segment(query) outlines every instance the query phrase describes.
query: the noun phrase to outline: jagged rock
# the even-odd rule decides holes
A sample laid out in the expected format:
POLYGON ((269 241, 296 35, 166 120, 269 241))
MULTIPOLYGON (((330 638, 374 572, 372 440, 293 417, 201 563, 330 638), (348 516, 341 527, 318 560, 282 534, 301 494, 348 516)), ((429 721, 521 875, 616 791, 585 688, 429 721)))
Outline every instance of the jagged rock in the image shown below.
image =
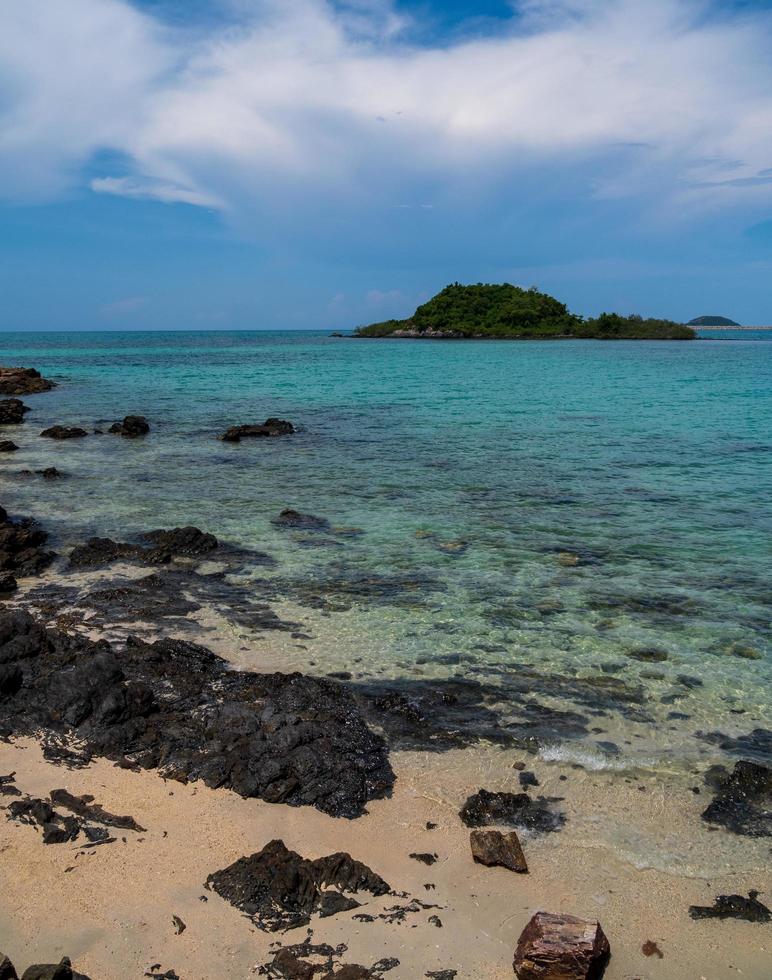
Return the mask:
POLYGON ((290 508, 286 508, 270 521, 273 525, 284 528, 328 532, 331 530, 331 523, 326 519, 310 514, 302 513, 290 508))
POLYGON ((0 507, 0 573, 12 573, 14 577, 39 575, 55 558, 55 553, 45 550, 43 546, 47 540, 47 534, 31 518, 10 519, 0 507))
POLYGON ((239 859, 228 867, 209 876, 205 884, 254 920, 260 928, 270 931, 293 928, 308 924, 312 915, 323 911, 331 915, 334 902, 344 899, 340 909, 356 907, 345 903, 345 894, 363 890, 377 896, 388 893, 391 887, 369 868, 346 853, 338 853, 311 861, 288 849, 281 840, 272 840, 260 852, 239 859))
POLYGON ((10 573, 0 573, 0 593, 9 593, 17 590, 18 584, 14 576, 10 573))
POLYGON ((79 427, 68 427, 60 425, 56 425, 43 430, 40 434, 41 436, 58 440, 64 440, 84 437, 88 435, 86 430, 79 427))
POLYGON ((514 831, 504 834, 496 830, 473 830, 470 835, 470 844, 473 857, 475 862, 488 866, 500 866, 519 873, 528 873, 528 868, 518 836, 514 831))
POLYGON ((24 414, 30 410, 29 406, 24 405, 22 401, 16 398, 0 400, 0 425, 4 425, 21 424, 24 420, 24 414))
POLYGON ((151 548, 128 542, 117 542, 108 538, 89 538, 85 544, 77 546, 70 554, 70 564, 75 567, 91 567, 109 564, 119 560, 137 561, 146 564, 168 564, 174 556, 200 556, 217 548, 219 544, 215 536, 191 526, 171 529, 159 529, 145 533, 141 537, 150 543, 151 548))
POLYGON ((90 980, 86 976, 77 972, 72 969, 71 962, 68 957, 63 957, 59 964, 46 964, 30 966, 23 974, 21 980, 90 980))
POLYGON ((228 788, 243 796, 296 805, 312 805, 333 816, 360 816, 368 800, 386 795, 394 782, 383 739, 368 729, 350 693, 338 683, 296 674, 260 674, 228 669, 227 663, 204 647, 169 638, 150 644, 131 637, 119 657, 108 644, 43 628, 25 611, 0 612, 0 689, 5 697, 0 707, 0 735, 32 735, 44 731, 78 738, 87 753, 162 771, 169 778, 203 781, 207 786, 228 788))
POLYGON ((198 556, 209 552, 217 548, 219 544, 218 540, 214 535, 204 532, 194 526, 186 526, 169 529, 160 529, 151 531, 142 535, 143 539, 148 541, 156 548, 168 551, 177 555, 198 556))
POLYGON ((222 441, 238 442, 243 438, 254 438, 275 437, 292 434, 297 430, 291 422, 272 417, 267 419, 263 424, 244 424, 231 427, 220 437, 222 441))
POLYGON ((565 824, 565 815, 550 809, 548 800, 541 798, 533 800, 525 793, 492 792, 482 789, 467 799, 459 814, 464 824, 470 827, 481 827, 493 824, 501 824, 544 832, 557 831, 565 824))
POLYGON ((32 368, 14 367, 0 367, 0 395, 18 396, 48 391, 55 387, 55 383, 42 377, 38 371, 32 368))
POLYGON ((112 434, 117 434, 129 438, 134 438, 148 434, 150 430, 150 426, 144 416, 129 415, 124 418, 122 422, 116 422, 109 427, 108 432, 112 434))
POLYGON ((702 819, 709 823, 718 824, 734 833, 751 837, 772 836, 772 768, 746 760, 741 760, 736 763, 732 773, 717 779, 715 787, 717 791, 713 801, 702 814, 702 819))
POLYGON ((570 915, 539 912, 532 917, 519 938, 515 953, 513 967, 519 980, 598 980, 603 974, 610 955, 610 945, 598 921, 587 921, 570 915))
POLYGON ((18 450, 20 448, 11 440, 0 440, 0 452, 13 452, 18 450))
POLYGON ((50 796, 52 803, 65 808, 85 819, 108 826, 140 832, 144 832, 145 828, 138 824, 132 817, 116 815, 105 810, 99 805, 93 803, 94 797, 89 795, 85 795, 78 797, 71 794, 65 789, 51 790, 50 796))
POLYGON ((714 906, 690 906, 689 911, 691 919, 714 918, 736 918, 752 922, 765 923, 772 920, 772 914, 769 908, 757 900, 758 891, 751 890, 747 898, 740 895, 719 895, 714 901, 714 906))
POLYGON ((18 980, 18 975, 10 959, 4 954, 0 953, 0 980, 18 980))

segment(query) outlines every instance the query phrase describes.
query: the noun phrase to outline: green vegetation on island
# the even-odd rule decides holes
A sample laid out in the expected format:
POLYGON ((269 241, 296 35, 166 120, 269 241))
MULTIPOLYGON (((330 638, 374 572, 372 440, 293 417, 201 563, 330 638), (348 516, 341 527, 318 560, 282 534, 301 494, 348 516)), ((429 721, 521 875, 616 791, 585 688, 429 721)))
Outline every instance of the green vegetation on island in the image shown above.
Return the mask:
POLYGON ((693 327, 737 327, 741 325, 726 317, 713 315, 709 315, 696 318, 688 322, 686 326, 693 327))
POLYGON ((570 312, 564 303, 534 288, 524 289, 508 284, 487 284, 465 285, 455 283, 446 287, 429 301, 418 307, 412 316, 404 320, 390 320, 356 328, 355 337, 403 337, 443 339, 540 339, 639 339, 690 340, 695 338, 695 332, 688 327, 673 321, 605 313, 595 318, 585 319, 570 312))

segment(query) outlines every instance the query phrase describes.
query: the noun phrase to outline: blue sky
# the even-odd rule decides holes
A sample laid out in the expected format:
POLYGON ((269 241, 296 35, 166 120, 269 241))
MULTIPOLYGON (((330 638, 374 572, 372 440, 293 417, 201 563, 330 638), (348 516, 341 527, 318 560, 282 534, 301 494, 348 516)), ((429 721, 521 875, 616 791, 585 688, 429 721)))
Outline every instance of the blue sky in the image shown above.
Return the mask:
POLYGON ((704 0, 580 0, 168 0, 4 0, 0 14, 0 329, 165 329, 340 328, 407 313, 449 281, 508 281, 549 290, 586 315, 607 309, 683 318, 719 312, 749 324, 772 321, 772 3, 704 0))

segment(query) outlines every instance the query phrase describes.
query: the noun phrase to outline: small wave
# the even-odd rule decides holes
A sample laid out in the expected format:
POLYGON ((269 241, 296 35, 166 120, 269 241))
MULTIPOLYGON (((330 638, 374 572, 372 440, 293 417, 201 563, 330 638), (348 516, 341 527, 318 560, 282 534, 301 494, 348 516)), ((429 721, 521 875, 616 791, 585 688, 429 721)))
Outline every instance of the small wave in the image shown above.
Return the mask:
POLYGON ((568 745, 551 745, 540 748, 538 755, 546 762, 562 762, 572 764, 579 764, 586 769, 593 771, 609 770, 620 771, 628 768, 628 762, 612 756, 601 751, 593 751, 586 748, 582 749, 568 745))

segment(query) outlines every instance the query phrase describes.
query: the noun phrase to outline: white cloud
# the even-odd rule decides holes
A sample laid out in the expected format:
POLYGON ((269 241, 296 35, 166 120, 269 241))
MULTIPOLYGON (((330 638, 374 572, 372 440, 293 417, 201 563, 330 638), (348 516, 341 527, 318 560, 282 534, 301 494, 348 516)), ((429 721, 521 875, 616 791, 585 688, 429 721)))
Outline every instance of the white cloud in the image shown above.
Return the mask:
POLYGON ((311 207, 345 199, 353 208, 374 200, 395 206, 430 187, 452 194, 459 182, 499 180, 513 193, 519 176, 558 161, 591 172, 598 161, 616 161, 598 170, 593 186, 598 197, 649 195, 684 207, 731 206, 739 200, 771 200, 772 188, 764 181, 750 180, 772 164, 772 70, 769 59, 772 23, 769 13, 732 14, 717 0, 522 0, 524 18, 494 36, 446 46, 413 46, 400 33, 404 25, 386 0, 353 0, 342 10, 323 0, 264 0, 246 5, 242 26, 202 36, 162 27, 124 0, 3 0, 0 17, 0 195, 54 195, 77 179, 77 168, 101 147, 127 155, 136 176, 100 175, 90 184, 95 191, 229 209, 234 215, 293 209, 310 194, 311 207))
POLYGON ((89 185, 94 192, 142 200, 155 200, 165 203, 185 203, 190 205, 213 208, 222 207, 222 203, 216 198, 194 189, 173 184, 128 177, 114 178, 94 178, 89 185))

